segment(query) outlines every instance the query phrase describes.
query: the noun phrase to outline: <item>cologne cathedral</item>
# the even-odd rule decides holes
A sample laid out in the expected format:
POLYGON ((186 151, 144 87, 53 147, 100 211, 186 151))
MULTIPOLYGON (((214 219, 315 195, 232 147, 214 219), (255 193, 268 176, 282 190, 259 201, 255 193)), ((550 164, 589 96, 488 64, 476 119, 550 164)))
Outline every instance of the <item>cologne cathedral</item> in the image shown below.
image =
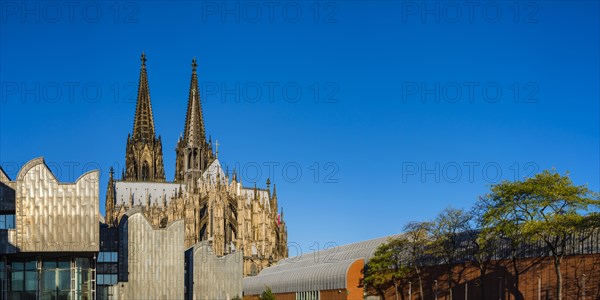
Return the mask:
POLYGON ((184 128, 175 148, 176 162, 173 182, 166 181, 161 137, 156 134, 151 104, 145 54, 142 55, 137 101, 132 133, 128 135, 126 143, 125 166, 120 180, 116 179, 111 169, 106 196, 106 224, 115 227, 130 208, 139 207, 148 221, 156 228, 163 228, 175 220, 183 219, 185 224, 185 248, 190 247, 201 241, 209 241, 216 255, 223 255, 242 250, 244 259, 244 276, 255 275, 262 269, 287 256, 287 231, 282 212, 278 214, 278 202, 275 185, 272 189, 268 178, 265 189, 244 187, 235 170, 231 175, 224 172, 218 158, 218 148, 214 152, 211 138, 207 139, 203 118, 195 58, 192 62, 192 72, 184 128))

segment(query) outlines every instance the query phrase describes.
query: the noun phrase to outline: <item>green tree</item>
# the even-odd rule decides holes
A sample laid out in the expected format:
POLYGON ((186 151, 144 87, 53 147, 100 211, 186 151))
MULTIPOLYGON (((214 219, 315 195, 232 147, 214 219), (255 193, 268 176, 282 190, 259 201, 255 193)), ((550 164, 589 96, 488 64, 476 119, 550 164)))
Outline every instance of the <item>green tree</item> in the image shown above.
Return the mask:
POLYGON ((423 284, 422 280, 423 274, 422 275, 423 260, 427 247, 427 245, 430 241, 429 234, 431 227, 431 222, 421 222, 413 221, 406 224, 404 228, 405 235, 407 242, 407 265, 414 273, 418 282, 420 299, 424 299, 423 284))
POLYGON ((262 292, 259 298, 261 300, 274 300, 276 299, 274 295, 271 290, 271 288, 267 287, 266 287, 265 291, 262 292))
POLYGON ((471 261, 479 270, 479 287, 482 295, 485 295, 485 284, 484 277, 490 265, 494 252, 497 240, 496 236, 485 230, 485 224, 483 216, 487 208, 483 203, 479 202, 471 209, 469 213, 471 216, 465 234, 469 243, 468 247, 470 252, 469 256, 471 261))
MULTIPOLYGON (((406 238, 402 237, 398 237, 389 239, 378 247, 366 266, 363 271, 364 275, 363 284, 373 288, 384 298, 385 290, 392 284, 395 289, 396 299, 398 299, 399 289, 410 271, 405 262, 404 257, 406 253, 408 244, 406 238)), ((403 292, 400 289, 400 294, 404 300, 403 292)))
POLYGON ((453 291, 452 291, 454 282, 453 275, 453 264, 459 260, 464 252, 464 248, 461 243, 465 240, 464 233, 469 229, 468 224, 471 220, 470 214, 463 210, 448 207, 437 216, 432 224, 431 231, 432 241, 429 248, 430 253, 439 260, 443 264, 447 267, 447 273, 449 294, 449 298, 452 299, 453 291))
MULTIPOLYGON (((478 204, 480 212, 478 213, 482 216, 480 225, 482 230, 479 237, 483 240, 494 238, 497 245, 503 244, 509 247, 510 257, 512 263, 515 289, 517 291, 516 296, 517 300, 520 300, 519 286, 521 270, 519 269, 518 260, 523 248, 522 246, 527 240, 523 231, 523 226, 525 219, 521 211, 508 209, 505 207, 499 207, 502 205, 499 193, 506 194, 506 191, 514 189, 514 183, 510 182, 504 182, 500 185, 492 186, 492 192, 484 197, 480 197, 478 204)), ((514 202, 519 202, 519 196, 515 196, 514 202)))
POLYGON ((587 185, 575 186, 567 174, 563 176, 554 171, 547 170, 523 181, 503 182, 492 187, 490 194, 486 195, 485 199, 488 203, 488 209, 483 217, 491 230, 513 237, 521 235, 531 241, 540 241, 544 243, 552 256, 558 284, 556 290, 558 300, 562 300, 562 293, 563 281, 561 271, 561 263, 563 258, 569 251, 570 240, 576 238, 586 238, 581 233, 585 232, 587 228, 597 223, 597 214, 592 214, 590 209, 600 204, 597 194, 588 189, 587 185))

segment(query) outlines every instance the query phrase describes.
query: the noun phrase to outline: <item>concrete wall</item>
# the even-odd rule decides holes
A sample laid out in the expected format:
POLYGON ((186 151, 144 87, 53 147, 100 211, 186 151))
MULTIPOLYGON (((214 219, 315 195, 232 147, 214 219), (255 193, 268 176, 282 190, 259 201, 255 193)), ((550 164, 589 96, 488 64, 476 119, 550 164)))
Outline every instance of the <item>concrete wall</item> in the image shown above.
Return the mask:
POLYGON ((187 299, 230 299, 236 296, 242 297, 243 261, 243 253, 239 251, 222 257, 215 256, 211 246, 206 242, 201 242, 188 249, 186 253, 188 269, 188 274, 193 274, 193 278, 188 278, 188 292, 187 299))
POLYGON ((15 186, 16 198, 16 245, 19 252, 97 252, 99 248, 99 192, 99 171, 92 171, 84 174, 73 184, 59 183, 45 164, 43 158, 37 158, 28 162, 20 171, 17 177, 15 186))
POLYGON ((162 229, 155 229, 149 224, 140 211, 131 210, 122 220, 120 224, 121 248, 119 252, 120 262, 120 271, 119 282, 116 288, 113 288, 113 294, 118 299, 184 299, 184 224, 183 220, 176 221, 166 228, 162 229), (121 282, 124 278, 127 282, 121 282))

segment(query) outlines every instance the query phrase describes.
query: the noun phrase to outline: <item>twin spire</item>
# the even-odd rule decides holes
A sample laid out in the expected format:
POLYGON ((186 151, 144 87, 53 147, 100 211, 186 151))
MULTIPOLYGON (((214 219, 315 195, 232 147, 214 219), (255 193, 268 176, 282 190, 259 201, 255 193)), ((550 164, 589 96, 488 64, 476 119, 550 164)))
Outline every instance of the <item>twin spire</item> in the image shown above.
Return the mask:
MULTIPOLYGON (((197 74, 196 70, 197 66, 195 57, 192 61, 192 73, 186 117, 184 127, 183 141, 185 146, 201 148, 206 141, 205 129, 204 125, 197 74)), ((141 66, 137 100, 133 131, 133 138, 147 141, 151 141, 156 137, 150 96, 147 71, 146 70, 146 57, 144 52, 141 56, 141 66)))
POLYGON ((206 142, 204 124, 200 99, 200 93, 198 87, 198 78, 196 70, 197 66, 195 57, 192 61, 192 72, 186 117, 184 128, 183 142, 185 146, 190 147, 200 148, 200 145, 206 142))
POLYGON ((151 142, 155 137, 155 133, 153 117, 148 82, 148 78, 146 70, 146 58, 144 53, 142 53, 141 58, 142 63, 140 73, 136 111, 134 121, 133 134, 133 138, 151 142))
MULTIPOLYGON (((135 117, 132 137, 128 139, 125 179, 130 180, 138 180, 147 181, 164 180, 164 169, 162 155, 162 145, 160 137, 156 138, 146 67, 146 56, 142 52, 141 59, 141 66, 135 117), (143 153, 148 148, 147 155, 143 153)), ((181 182, 195 181, 199 176, 209 165, 216 158, 212 150, 212 144, 206 137, 203 118, 198 80, 196 58, 192 62, 192 74, 190 84, 187 109, 183 135, 176 144, 176 167, 175 182, 181 182)))

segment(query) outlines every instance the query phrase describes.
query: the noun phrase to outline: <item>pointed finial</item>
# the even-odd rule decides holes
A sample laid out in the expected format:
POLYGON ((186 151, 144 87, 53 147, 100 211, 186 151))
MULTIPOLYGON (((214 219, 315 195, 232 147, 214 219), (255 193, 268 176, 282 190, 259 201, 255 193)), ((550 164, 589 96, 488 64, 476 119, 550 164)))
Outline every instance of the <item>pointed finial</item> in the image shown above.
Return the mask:
POLYGON ((112 182, 114 175, 114 169, 111 165, 109 172, 109 177, 110 175, 109 180, 111 180, 112 182))
POLYGON ((270 178, 267 178, 266 183, 267 189, 270 190, 270 186, 271 182, 270 183, 270 178))
POLYGON ((273 189, 273 198, 276 198, 276 184, 273 184, 274 188, 273 189))
POLYGON ((196 62, 196 58, 194 57, 192 61, 192 64, 191 64, 193 71, 196 71, 197 64, 196 62))
POLYGON ((142 62, 142 66, 145 66, 145 64, 147 60, 144 52, 142 52, 141 58, 140 58, 142 62))

